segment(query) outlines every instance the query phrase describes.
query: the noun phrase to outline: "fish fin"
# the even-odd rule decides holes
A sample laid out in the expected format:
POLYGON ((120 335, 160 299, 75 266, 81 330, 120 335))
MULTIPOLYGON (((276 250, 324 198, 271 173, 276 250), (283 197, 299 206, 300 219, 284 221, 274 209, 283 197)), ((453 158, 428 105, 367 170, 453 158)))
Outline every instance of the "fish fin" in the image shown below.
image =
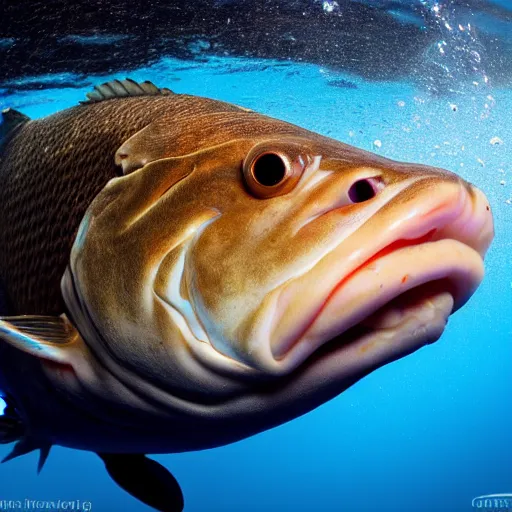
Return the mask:
POLYGON ((70 323, 64 315, 59 317, 45 316, 26 316, 0 317, 0 338, 18 349, 37 357, 64 364, 68 364, 69 360, 67 348, 81 338, 74 326, 70 323))
POLYGON ((26 123, 31 119, 24 114, 16 110, 11 108, 6 109, 2 110, 2 122, 0 125, 0 148, 8 142, 18 129, 22 127, 26 123))
POLYGON ((0 414, 0 444, 5 444, 17 442, 11 452, 0 462, 3 463, 28 453, 35 450, 40 450, 40 455, 37 470, 39 475, 48 457, 51 448, 51 444, 34 441, 30 436, 27 436, 22 420, 15 406, 11 396, 7 395, 0 395, 5 405, 3 410, 0 414))
POLYGON ((41 471, 46 461, 50 451, 51 445, 47 444, 41 445, 35 442, 29 438, 23 438, 16 443, 14 447, 8 455, 2 459, 1 463, 7 462, 16 458, 27 454, 35 450, 40 450, 40 456, 38 464, 38 474, 41 471))
POLYGON ((51 446, 52 445, 49 444, 42 446, 39 448, 40 452, 40 456, 39 458, 37 470, 38 474, 41 472, 48 458, 51 448, 51 446))
POLYGON ((28 438, 23 438, 16 443, 11 451, 7 456, 2 459, 1 463, 4 463, 29 453, 39 448, 28 438))
POLYGON ((94 90, 86 94, 88 100, 79 102, 82 104, 89 104, 111 99, 141 96, 153 96, 170 95, 174 94, 170 89, 164 88, 157 88, 151 81, 137 82, 128 78, 124 80, 115 80, 95 86, 94 90))
POLYGON ((143 454, 113 454, 97 453, 103 461, 110 476, 119 486, 141 502, 161 512, 181 512, 184 507, 183 495, 179 484, 171 473, 159 463, 143 454))

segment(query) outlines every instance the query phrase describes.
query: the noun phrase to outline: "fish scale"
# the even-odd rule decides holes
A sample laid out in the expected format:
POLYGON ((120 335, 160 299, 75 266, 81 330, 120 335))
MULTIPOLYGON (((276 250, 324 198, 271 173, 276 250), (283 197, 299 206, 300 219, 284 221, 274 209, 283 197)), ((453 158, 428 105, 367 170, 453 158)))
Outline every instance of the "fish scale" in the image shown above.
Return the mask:
POLYGON ((125 99, 120 103, 115 101, 79 106, 63 113, 27 123, 11 142, 0 163, 1 186, 0 191, 0 277, 4 281, 7 294, 15 312, 26 314, 59 314, 65 310, 60 291, 60 283, 79 224, 91 201, 110 179, 119 174, 113 156, 121 143, 160 115, 169 104, 169 98, 138 97, 125 99), (70 150, 62 150, 62 139, 70 150))
MULTIPOLYGON (((91 201, 108 180, 117 173, 111 156, 123 139, 131 133, 131 126, 140 127, 148 120, 137 120, 137 116, 131 111, 128 117, 120 116, 117 130, 113 127, 109 138, 93 145, 89 141, 97 136, 96 119, 86 111, 93 106, 74 108, 71 130, 69 126, 69 114, 57 115, 53 119, 30 122, 15 136, 2 160, 1 168, 2 184, 0 191, 0 273, 6 285, 9 298, 16 312, 28 314, 37 312, 50 314, 61 313, 64 309, 59 285, 79 223, 91 201), (73 146, 73 152, 66 154, 58 151, 63 137, 73 146), (72 160, 84 154, 88 157, 79 165, 70 165, 72 160), (84 131, 89 134, 84 141, 84 131), (129 123, 123 125, 123 119, 129 123)), ((116 115, 114 105, 99 115, 116 115)))

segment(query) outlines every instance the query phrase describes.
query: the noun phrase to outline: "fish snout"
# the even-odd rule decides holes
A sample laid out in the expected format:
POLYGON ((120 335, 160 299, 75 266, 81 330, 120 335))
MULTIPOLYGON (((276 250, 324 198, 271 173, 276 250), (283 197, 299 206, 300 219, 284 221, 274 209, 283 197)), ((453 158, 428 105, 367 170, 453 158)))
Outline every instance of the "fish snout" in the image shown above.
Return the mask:
POLYGON ((481 190, 467 182, 463 183, 469 197, 470 209, 469 207, 468 218, 466 225, 468 232, 468 239, 466 243, 474 248, 480 255, 483 259, 495 235, 493 218, 490 205, 487 197, 481 190))
MULTIPOLYGON (((433 239, 443 238, 456 240, 475 250, 483 258, 494 237, 494 228, 492 212, 488 199, 481 190, 455 173, 445 169, 423 165, 416 165, 400 164, 406 166, 403 175, 398 178, 406 182, 416 175, 420 178, 416 184, 412 184, 410 194, 414 203, 416 192, 419 199, 426 205, 430 204, 430 210, 425 218, 429 217, 436 218, 437 213, 441 211, 446 213, 445 217, 433 221, 433 227, 436 231, 433 239)), ((382 188, 388 185, 385 172, 382 188)))
MULTIPOLYGON (((493 219, 488 199, 479 189, 452 174, 432 172, 387 181, 385 177, 359 177, 348 188, 348 194, 357 205, 353 215, 358 221, 357 228, 338 237, 338 244, 311 268, 280 289, 272 321, 270 350, 260 354, 260 365, 277 374, 287 373, 301 366, 309 357, 327 344, 349 351, 348 346, 361 345, 360 359, 365 359, 370 347, 379 347, 371 361, 415 350, 438 339, 444 330, 448 317, 466 303, 478 287, 483 277, 483 259, 494 237, 493 219)), ((339 217, 329 218, 338 208, 322 216, 330 224, 339 217)), ((312 223, 323 222, 318 216, 312 223)))
POLYGON ((445 211, 450 214, 448 219, 432 224, 435 230, 431 240, 449 239, 457 241, 474 250, 483 259, 494 237, 494 223, 490 204, 486 196, 479 188, 457 176, 450 173, 449 180, 445 181, 447 170, 436 178, 439 182, 432 187, 431 198, 432 207, 428 215, 435 217, 438 211, 445 211), (437 197, 443 188, 450 191, 445 198, 437 203, 437 197))

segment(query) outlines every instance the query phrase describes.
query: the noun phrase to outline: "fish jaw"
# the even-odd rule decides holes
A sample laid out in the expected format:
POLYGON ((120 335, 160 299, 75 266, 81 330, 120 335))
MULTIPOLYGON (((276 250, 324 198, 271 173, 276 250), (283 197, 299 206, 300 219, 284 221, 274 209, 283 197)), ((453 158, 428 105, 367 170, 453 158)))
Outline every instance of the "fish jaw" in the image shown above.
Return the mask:
POLYGON ((478 287, 484 275, 483 259, 494 235, 492 217, 485 194, 461 180, 439 180, 435 183, 411 183, 410 188, 418 188, 420 192, 411 194, 411 203, 401 203, 400 210, 409 210, 409 215, 398 217, 391 207, 376 226, 370 220, 325 257, 309 272, 281 287, 268 302, 265 313, 267 320, 252 345, 251 355, 266 371, 279 375, 288 374, 301 366, 317 351, 328 345, 348 354, 344 364, 349 364, 356 345, 358 361, 352 358, 352 364, 360 365, 363 360, 384 362, 394 354, 394 358, 404 355, 438 339, 443 332, 450 315, 465 304, 478 287), (270 343, 261 343, 263 335, 270 339, 270 343))

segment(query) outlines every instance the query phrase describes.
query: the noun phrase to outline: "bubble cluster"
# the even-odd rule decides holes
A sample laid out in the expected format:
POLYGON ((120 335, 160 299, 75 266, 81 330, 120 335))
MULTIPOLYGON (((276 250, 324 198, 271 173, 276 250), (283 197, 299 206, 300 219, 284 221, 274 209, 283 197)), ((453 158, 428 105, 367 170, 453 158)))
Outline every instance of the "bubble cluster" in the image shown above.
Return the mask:
POLYGON ((331 13, 339 11, 339 5, 337 1, 333 0, 323 0, 322 2, 322 6, 323 10, 327 13, 331 13))
MULTIPOLYGON (((425 64, 424 81, 431 92, 441 94, 480 94, 484 96, 488 95, 490 89, 489 78, 485 68, 486 57, 483 45, 479 41, 475 27, 471 22, 471 13, 452 2, 441 3, 433 0, 420 0, 422 14, 427 30, 436 35, 436 42, 429 47, 425 56, 425 64)), ((493 105, 490 100, 485 102, 484 110, 489 111, 493 105)))

